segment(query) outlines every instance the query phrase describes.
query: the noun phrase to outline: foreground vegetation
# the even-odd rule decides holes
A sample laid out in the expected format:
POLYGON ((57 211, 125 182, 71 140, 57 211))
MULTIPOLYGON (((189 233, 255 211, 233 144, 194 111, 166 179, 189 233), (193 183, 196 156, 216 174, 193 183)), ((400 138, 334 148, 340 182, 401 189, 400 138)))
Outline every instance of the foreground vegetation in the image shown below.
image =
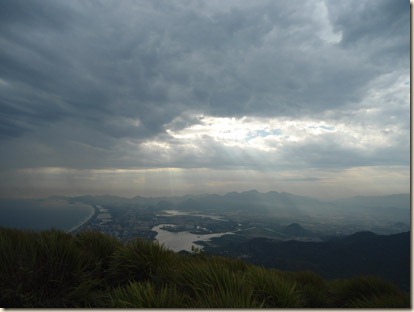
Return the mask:
POLYGON ((205 255, 197 251, 190 255, 177 254, 156 243, 137 239, 124 244, 113 238, 98 232, 85 232, 75 236, 56 230, 37 232, 0 228, 0 307, 11 308, 149 308, 410 308, 410 297, 389 283, 374 277, 361 277, 328 281, 311 272, 287 272, 259 267, 234 259, 205 255))

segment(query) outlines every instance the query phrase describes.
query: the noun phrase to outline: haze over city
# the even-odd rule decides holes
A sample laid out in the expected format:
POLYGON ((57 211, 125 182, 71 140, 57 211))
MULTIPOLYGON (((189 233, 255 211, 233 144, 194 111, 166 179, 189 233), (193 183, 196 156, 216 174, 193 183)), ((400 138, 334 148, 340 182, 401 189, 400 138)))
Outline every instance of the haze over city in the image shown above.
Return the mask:
POLYGON ((123 196, 166 196, 251 190, 287 192, 327 199, 361 195, 383 195, 410 192, 410 1, 383 0, 311 1, 280 0, 230 1, 56 1, 2 1, 0 20, 0 197, 41 197, 56 195, 109 194, 123 196))

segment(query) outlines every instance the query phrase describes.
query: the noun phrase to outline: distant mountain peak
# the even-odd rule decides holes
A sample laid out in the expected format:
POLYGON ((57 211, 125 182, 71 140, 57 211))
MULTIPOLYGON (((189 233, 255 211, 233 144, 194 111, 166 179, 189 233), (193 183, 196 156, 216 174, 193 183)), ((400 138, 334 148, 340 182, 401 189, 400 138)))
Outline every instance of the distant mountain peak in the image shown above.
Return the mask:
POLYGON ((250 190, 242 192, 242 193, 253 194, 258 194, 259 192, 257 190, 253 189, 251 190, 250 190))
POLYGON ((348 236, 346 239, 349 240, 354 240, 367 239, 378 236, 378 234, 373 233, 375 232, 367 231, 361 231, 357 232, 348 236))
POLYGON ((299 223, 293 223, 286 226, 286 227, 282 232, 285 234, 293 236, 302 236, 308 233, 307 232, 299 223))

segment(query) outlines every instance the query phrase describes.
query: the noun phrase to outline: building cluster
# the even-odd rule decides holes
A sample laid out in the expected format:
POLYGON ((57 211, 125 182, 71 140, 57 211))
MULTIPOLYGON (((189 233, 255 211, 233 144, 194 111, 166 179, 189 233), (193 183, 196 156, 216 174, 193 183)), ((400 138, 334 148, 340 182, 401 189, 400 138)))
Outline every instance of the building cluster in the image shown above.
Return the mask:
POLYGON ((128 241, 134 238, 139 237, 149 239, 153 239, 157 233, 151 230, 155 224, 154 216, 148 218, 148 214, 141 218, 138 216, 139 212, 135 209, 131 208, 127 209, 119 209, 121 210, 105 208, 99 205, 94 205, 95 213, 86 223, 77 228, 71 233, 75 234, 86 231, 99 231, 114 237, 122 241, 128 241))

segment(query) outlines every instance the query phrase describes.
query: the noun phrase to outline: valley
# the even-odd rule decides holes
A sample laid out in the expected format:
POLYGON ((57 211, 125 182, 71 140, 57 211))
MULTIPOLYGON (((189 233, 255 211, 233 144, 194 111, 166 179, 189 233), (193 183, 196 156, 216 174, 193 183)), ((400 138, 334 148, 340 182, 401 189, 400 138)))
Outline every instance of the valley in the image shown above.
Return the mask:
POLYGON ((327 237, 349 235, 359 231, 370 231, 380 234, 393 234, 410 230, 410 201, 409 194, 392 195, 379 198, 353 198, 340 201, 326 202, 293 194, 272 192, 262 193, 253 190, 240 193, 233 192, 222 195, 201 195, 164 198, 154 198, 136 197, 131 199, 112 196, 88 196, 67 198, 71 202, 80 202, 95 207, 95 216, 75 231, 98 230, 124 240, 128 240, 137 236, 154 239, 157 233, 153 228, 160 225, 163 230, 173 233, 186 232, 201 235, 231 232, 241 237, 251 238, 260 237, 279 240, 322 241, 327 237))

